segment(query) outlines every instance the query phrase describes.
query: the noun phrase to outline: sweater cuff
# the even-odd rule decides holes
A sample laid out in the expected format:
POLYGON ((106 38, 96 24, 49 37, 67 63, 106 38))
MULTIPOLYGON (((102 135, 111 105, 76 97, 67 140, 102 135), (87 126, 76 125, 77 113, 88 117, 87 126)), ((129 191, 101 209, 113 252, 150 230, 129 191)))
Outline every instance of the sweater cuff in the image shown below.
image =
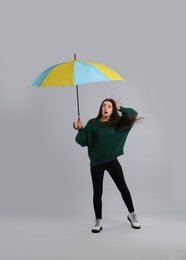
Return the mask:
POLYGON ((125 108, 121 106, 120 107, 120 111, 125 114, 127 114, 131 116, 133 116, 137 115, 137 112, 132 108, 125 108))

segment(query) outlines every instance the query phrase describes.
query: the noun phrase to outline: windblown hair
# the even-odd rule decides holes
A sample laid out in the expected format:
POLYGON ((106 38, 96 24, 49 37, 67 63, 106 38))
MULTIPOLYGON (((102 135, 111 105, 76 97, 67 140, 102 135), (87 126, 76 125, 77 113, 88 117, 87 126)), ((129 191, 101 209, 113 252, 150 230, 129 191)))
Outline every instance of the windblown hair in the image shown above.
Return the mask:
POLYGON ((138 119, 139 121, 139 118, 137 118, 138 114, 137 113, 133 116, 127 114, 125 115, 120 116, 120 115, 116 107, 116 102, 112 99, 106 99, 104 100, 103 100, 100 106, 100 108, 97 116, 96 119, 100 119, 102 116, 102 106, 105 101, 108 101, 112 103, 113 111, 113 112, 110 117, 107 123, 107 126, 114 126, 116 130, 121 131, 121 132, 124 131, 129 130, 138 119))

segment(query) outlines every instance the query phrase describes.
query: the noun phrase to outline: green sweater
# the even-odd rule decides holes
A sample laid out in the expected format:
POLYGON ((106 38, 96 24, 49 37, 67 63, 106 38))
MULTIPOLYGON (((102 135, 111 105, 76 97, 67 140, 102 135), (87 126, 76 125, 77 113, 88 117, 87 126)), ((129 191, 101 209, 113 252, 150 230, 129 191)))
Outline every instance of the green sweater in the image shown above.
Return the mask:
MULTIPOLYGON (((113 160, 124 153, 124 145, 129 132, 132 127, 129 129, 121 132, 121 131, 116 130, 114 126, 106 127, 108 122, 102 122, 98 119, 91 119, 86 126, 79 129, 75 139, 77 143, 83 147, 86 146, 88 147, 88 153, 90 160, 90 165, 92 166, 101 165, 109 162, 113 160)), ((126 114, 132 115, 136 115, 138 113, 134 109, 128 108, 120 107, 120 111, 122 112, 122 116, 126 116, 126 114)))

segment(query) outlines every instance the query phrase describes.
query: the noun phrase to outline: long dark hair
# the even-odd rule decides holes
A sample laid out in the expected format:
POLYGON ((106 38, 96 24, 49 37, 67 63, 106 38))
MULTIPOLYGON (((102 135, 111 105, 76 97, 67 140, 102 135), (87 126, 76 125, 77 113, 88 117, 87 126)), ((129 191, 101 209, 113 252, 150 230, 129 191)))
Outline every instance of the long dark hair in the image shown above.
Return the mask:
POLYGON ((110 117, 107 123, 107 126, 113 126, 119 131, 124 131, 129 130, 138 119, 137 117, 138 115, 137 111, 136 114, 132 116, 127 114, 124 116, 125 115, 120 116, 116 107, 116 103, 115 100, 111 99, 107 99, 103 100, 100 106, 98 114, 96 118, 97 119, 101 119, 102 115, 102 107, 104 102, 107 101, 112 102, 113 112, 110 117))

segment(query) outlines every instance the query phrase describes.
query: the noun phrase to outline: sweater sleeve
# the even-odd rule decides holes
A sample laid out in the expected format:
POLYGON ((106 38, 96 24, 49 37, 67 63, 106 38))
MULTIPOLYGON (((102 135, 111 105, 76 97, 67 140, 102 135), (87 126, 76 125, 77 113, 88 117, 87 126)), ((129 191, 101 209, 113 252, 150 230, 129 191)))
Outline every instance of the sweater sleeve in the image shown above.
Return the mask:
POLYGON ((121 106, 120 107, 120 111, 122 112, 122 116, 130 115, 131 116, 136 116, 137 114, 137 112, 132 108, 125 108, 121 106))
POLYGON ((83 147, 86 146, 87 146, 87 137, 86 133, 85 128, 81 127, 83 128, 79 129, 75 139, 76 142, 83 147))

